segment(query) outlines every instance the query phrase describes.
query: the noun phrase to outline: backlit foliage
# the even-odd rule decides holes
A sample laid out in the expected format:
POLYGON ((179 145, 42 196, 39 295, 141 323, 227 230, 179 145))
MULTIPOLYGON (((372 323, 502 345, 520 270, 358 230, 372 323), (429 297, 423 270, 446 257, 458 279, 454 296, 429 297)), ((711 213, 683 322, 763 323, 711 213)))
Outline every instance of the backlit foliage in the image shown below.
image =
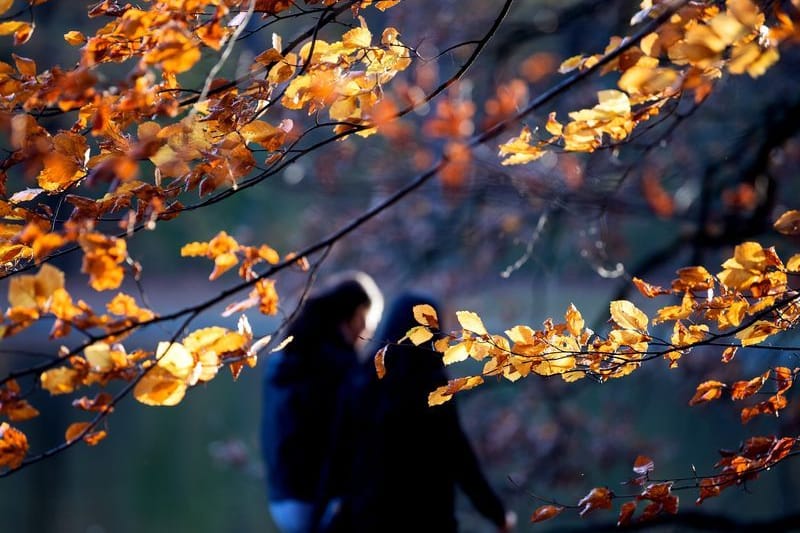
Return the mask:
MULTIPOLYGON (((444 333, 438 331, 438 317, 424 306, 417 306, 413 313, 420 324, 408 332, 406 339, 419 346, 438 336, 431 346, 447 365, 471 358, 484 364, 480 375, 455 378, 429 395, 430 406, 448 402, 457 392, 478 387, 490 376, 513 381, 535 375, 544 377, 559 376, 568 383, 589 377, 599 382, 628 376, 649 360, 662 359, 673 369, 698 346, 721 346, 721 364, 729 363, 738 349, 761 344, 797 326, 800 315, 799 294, 789 283, 789 277, 798 273, 798 255, 790 257, 785 265, 774 249, 750 241, 735 246, 734 255, 721 265, 722 270, 713 275, 703 266, 681 268, 669 288, 656 287, 634 277, 634 283, 645 298, 660 298, 671 295, 682 303, 659 307, 651 318, 627 299, 610 302, 610 330, 603 335, 587 329, 580 311, 573 304, 567 309, 562 322, 547 320, 541 329, 519 324, 498 335, 490 333, 477 313, 459 310, 456 314, 461 330, 444 333)), ((712 379, 700 383, 688 404, 693 406, 727 397, 736 402, 748 400, 740 410, 742 424, 760 415, 778 416, 789 404, 787 395, 800 371, 800 367, 777 366, 754 377, 728 384, 712 379), (769 394, 766 399, 755 401, 753 396, 769 394)), ((756 478, 759 473, 800 451, 800 437, 753 436, 739 452, 726 452, 717 466, 720 474, 697 478, 681 486, 699 489, 698 504, 726 489, 756 478)), ((639 519, 646 520, 663 513, 677 513, 678 497, 670 493, 674 482, 648 483, 652 462, 643 460, 633 470, 640 475, 635 484, 645 487, 636 499, 621 505, 619 525, 629 523, 639 500, 649 500, 639 519)), ((594 489, 576 505, 580 515, 596 509, 611 509, 613 493, 603 487, 594 489)), ((794 224, 795 210, 783 214, 774 226, 783 233, 800 234, 794 224)), ((537 522, 557 516, 564 508, 550 504, 536 509, 530 521, 537 522)))
MULTIPOLYGON (((726 76, 762 77, 798 39, 798 2, 645 0, 631 19, 631 36, 611 36, 603 53, 563 58, 559 71, 567 76, 551 91, 535 92, 520 78, 499 83, 480 106, 458 82, 495 34, 514 2, 498 2, 496 17, 479 38, 458 44, 474 48, 450 77, 440 81, 435 73, 440 56, 426 57, 403 39, 403 29, 374 22, 388 9, 404 10, 403 0, 146 0, 136 3, 101 0, 88 7, 86 27, 70 29, 59 38, 78 55, 74 64, 58 66, 27 58, 21 45, 33 39, 55 40, 36 31, 35 16, 48 8, 48 0, 0 0, 0 36, 14 50, 0 61, 0 135, 6 148, 0 169, 0 276, 8 279, 8 302, 0 327, 2 339, 48 330, 52 350, 40 364, 11 370, 0 378, 0 475, 6 475, 80 442, 94 446, 113 433, 108 422, 118 402, 129 395, 147 406, 174 406, 196 386, 214 380, 226 366, 234 377, 257 364, 257 353, 272 344, 272 335, 255 336, 245 312, 289 318, 291 310, 282 308, 279 273, 293 268, 313 279, 314 260, 343 238, 435 176, 447 191, 462 191, 483 143, 500 152, 493 165, 525 165, 549 156, 558 165, 577 167, 573 153, 620 147, 680 99, 702 104, 726 76), (416 150, 411 166, 422 174, 329 236, 298 251, 277 251, 267 243, 243 244, 224 231, 198 236, 164 261, 210 262, 208 281, 221 286, 218 295, 185 309, 160 314, 143 296, 124 293, 144 275, 129 245, 139 232, 156 230, 173 219, 240 194, 337 140, 382 137, 390 149, 428 139, 439 148, 416 150), (58 443, 29 443, 23 425, 39 415, 31 390, 70 398, 76 414, 58 443), (595 72, 608 84, 562 118, 548 107, 539 122, 532 114, 595 72), (284 32, 262 39, 251 63, 232 80, 218 74, 247 32, 260 32, 274 24, 284 32), (222 316, 238 316, 237 327, 196 327, 194 319, 217 304, 225 305, 222 316), (174 332, 143 346, 133 334, 149 326, 178 322, 174 332), (54 261, 68 253, 79 257, 81 275, 68 278, 54 261), (400 119, 419 111, 419 133, 400 119), (90 303, 73 295, 84 286, 96 293, 90 303)), ((674 369, 699 346, 719 346, 723 365, 750 347, 767 343, 796 326, 800 313, 793 279, 800 271, 800 254, 781 259, 773 248, 742 241, 720 269, 692 266, 681 269, 669 288, 633 279, 643 297, 670 301, 648 315, 631 300, 610 301, 608 330, 589 330, 577 303, 539 328, 520 324, 492 334, 478 313, 457 311, 458 332, 440 332, 437 314, 430 305, 415 308, 417 324, 402 340, 433 347, 448 365, 472 359, 483 364, 479 375, 459 377, 429 394, 430 405, 446 403, 457 393, 496 379, 555 378, 604 382, 629 376, 649 360, 662 359, 674 369)), ((650 481, 653 461, 641 456, 633 466, 640 494, 621 505, 619 523, 678 511, 677 487, 695 486, 702 502, 798 453, 796 437, 754 437, 719 461, 716 474, 687 481, 650 481)), ((799 367, 777 366, 735 382, 708 379, 698 385, 690 405, 731 399, 745 422, 762 415, 776 416, 786 408, 799 367)), ((645 197, 659 216, 671 216, 676 205, 655 174, 645 175, 645 197)), ((572 507, 582 515, 609 508, 617 496, 608 488, 596 487, 572 507)), ((543 77, 554 59, 527 58, 520 70, 532 84, 543 77)), ((777 232, 800 234, 800 213, 791 210, 774 223, 777 232)), ((533 522, 551 519, 569 507, 551 502, 533 511, 533 522)), ((573 190, 584 180, 579 169, 564 178, 573 190)), ((374 358, 379 377, 386 374, 382 351, 374 358)), ((730 195, 733 203, 747 204, 747 190, 730 195)))

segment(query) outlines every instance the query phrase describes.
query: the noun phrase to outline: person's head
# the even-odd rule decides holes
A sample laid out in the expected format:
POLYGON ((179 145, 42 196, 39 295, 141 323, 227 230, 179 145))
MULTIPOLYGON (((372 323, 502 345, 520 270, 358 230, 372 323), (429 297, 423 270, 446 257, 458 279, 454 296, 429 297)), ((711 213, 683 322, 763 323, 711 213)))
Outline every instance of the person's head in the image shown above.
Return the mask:
POLYGON ((332 277, 321 291, 311 296, 305 303, 296 319, 289 329, 289 333, 301 344, 310 344, 312 338, 316 341, 324 339, 340 338, 349 345, 354 346, 365 336, 371 333, 381 314, 383 305, 381 294, 373 279, 363 272, 345 272, 332 277))

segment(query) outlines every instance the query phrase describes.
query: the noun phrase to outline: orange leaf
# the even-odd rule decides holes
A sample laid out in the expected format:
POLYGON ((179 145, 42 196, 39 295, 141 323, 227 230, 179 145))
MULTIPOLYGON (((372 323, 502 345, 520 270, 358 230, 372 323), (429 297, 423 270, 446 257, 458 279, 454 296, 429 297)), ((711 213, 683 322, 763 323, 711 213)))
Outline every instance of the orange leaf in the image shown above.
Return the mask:
POLYGON ((80 437, 83 432, 90 426, 90 422, 78 422, 70 425, 67 429, 65 433, 65 438, 66 442, 70 442, 80 437))
POLYGON ((374 362, 377 376, 380 380, 384 378, 386 374, 385 361, 385 357, 387 346, 385 346, 378 350, 374 357, 374 362))
POLYGON ((471 389, 483 383, 483 378, 480 376, 471 376, 467 377, 457 378, 449 380, 447 385, 441 386, 429 394, 428 401, 429 406, 435 406, 449 401, 456 392, 463 390, 471 389))
POLYGON ((599 509, 610 509, 612 506, 612 501, 613 493, 606 487, 597 487, 593 489, 577 503, 580 508, 579 514, 582 516, 592 511, 599 509))
POLYGON ((25 434, 11 426, 8 423, 4 422, 0 424, 0 467, 4 466, 13 469, 19 468, 28 452, 29 445, 25 434))
POLYGON ((644 475, 654 470, 654 463, 652 459, 646 456, 639 455, 636 459, 633 466, 633 471, 640 475, 644 475))
POLYGON ((771 371, 769 370, 763 374, 748 381, 738 381, 731 385, 731 398, 734 400, 742 400, 757 393, 762 387, 769 377, 771 371))
POLYGON ((669 294, 671 292, 669 290, 661 287, 652 285, 636 277, 632 280, 635 285, 641 294, 649 298, 653 298, 659 295, 669 294))
POLYGON ((560 506, 554 505, 545 505, 541 506, 535 510, 531 517, 530 522, 533 523, 541 522, 553 518, 558 515, 562 512, 564 508, 560 506))
POLYGON ((617 524, 618 527, 623 526, 630 524, 631 520, 636 509, 637 505, 636 501, 628 501, 623 504, 620 509, 620 512, 617 524))
POLYGON ((695 394, 689 402, 690 406, 715 400, 721 397, 722 389, 727 386, 721 382, 713 380, 709 380, 702 383, 697 386, 695 394))

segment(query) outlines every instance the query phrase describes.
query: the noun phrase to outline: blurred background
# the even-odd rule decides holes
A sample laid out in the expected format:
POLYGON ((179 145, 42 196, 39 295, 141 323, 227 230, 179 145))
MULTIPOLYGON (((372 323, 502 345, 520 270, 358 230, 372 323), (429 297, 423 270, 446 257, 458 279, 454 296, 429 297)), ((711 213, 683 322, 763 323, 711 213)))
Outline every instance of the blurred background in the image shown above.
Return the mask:
MULTIPOLYGON (((787 208, 797 208, 800 111, 799 53, 790 46, 763 78, 725 77, 707 100, 697 104, 690 95, 667 108, 627 144, 587 155, 557 154, 520 168, 500 167, 494 141, 476 151, 464 167, 431 182, 336 245, 320 267, 319 278, 343 269, 361 269, 374 276, 387 298, 409 288, 430 292, 444 302, 444 328, 455 326, 455 310, 470 309, 481 315, 492 332, 523 323, 537 328, 548 316, 560 322, 570 302, 576 304, 590 327, 602 333, 610 299, 629 298, 647 312, 656 308, 633 290, 632 275, 666 286, 679 266, 704 263, 715 274, 736 243, 749 240, 775 246, 784 260, 797 251, 798 242, 771 232, 772 221, 787 208)), ((234 281, 233 274, 208 283, 209 262, 179 256, 183 243, 208 240, 224 229, 243 244, 269 244, 283 254, 309 246, 384 199, 430 165, 451 140, 440 133, 447 126, 467 136, 510 114, 559 80, 558 64, 574 54, 602 52, 612 35, 625 35, 638 0, 519 0, 480 59, 461 82, 402 122, 390 134, 363 139, 350 137, 305 157, 282 173, 221 203, 188 213, 130 240, 131 255, 144 267, 142 290, 154 309, 164 314, 218 293, 234 281)), ((718 364, 722 349, 693 351, 675 370, 656 360, 624 380, 599 384, 587 379, 571 384, 533 377, 514 384, 498 380, 457 396, 461 417, 494 486, 520 518, 519 530, 591 530, 616 522, 615 512, 598 512, 581 520, 566 513, 552 522, 529 526, 528 518, 543 497, 573 504, 594 486, 607 485, 620 495, 637 492, 624 484, 639 453, 655 460, 655 478, 711 474, 721 448, 735 449, 747 435, 797 434, 799 410, 791 405, 777 420, 754 420, 744 427, 728 402, 689 408, 688 401, 701 380, 748 379, 780 361, 796 361, 796 352, 746 351, 725 367, 718 364)), ((257 451, 263 358, 256 369, 246 369, 235 383, 227 374, 192 390, 177 408, 148 407, 128 398, 108 420, 109 437, 92 449, 82 444, 0 481, 1 529, 10 531, 84 533, 162 531, 274 531, 266 508, 265 473, 257 451)), ((482 37, 501 5, 479 0, 405 1, 384 14, 364 11, 371 29, 395 25, 420 58, 387 89, 387 97, 402 103, 448 79, 470 53, 472 47, 455 45, 482 37)), ((731 489, 696 510, 745 522, 771 519, 800 511, 796 495, 800 467, 791 461, 740 489, 731 489)), ((89 33, 104 21, 85 17, 87 2, 53 0, 35 9, 36 33, 29 43, 12 50, 4 40, 1 60, 10 61, 11 52, 36 59, 40 70, 59 64, 69 68, 79 56, 60 36, 74 28, 89 33)), ((41 393, 35 402, 44 415, 24 426, 35 452, 59 442, 76 414, 67 400, 41 393)), ((527 121, 532 128, 543 125, 550 110, 560 113, 595 105, 596 91, 616 85, 611 74, 580 85, 527 121)), ((256 337, 272 332, 298 300, 305 276, 293 271, 277 278, 283 314, 274 320, 248 313, 256 337)), ((221 73, 230 78, 248 67, 254 55, 270 46, 270 32, 253 32, 221 73)), ((55 263, 67 271, 71 294, 93 301, 76 255, 55 263)), ((3 352, 52 350, 45 332, 1 341, 3 352)), ((465 501, 459 503, 459 516, 464 532, 492 531, 465 501)), ((139 333, 129 342, 151 347, 174 334, 177 323, 139 333)), ((205 313, 193 326, 236 324, 220 316, 223 305, 205 313)), ((105 84, 124 76, 130 64, 100 68, 105 84)), ((302 31, 289 21, 270 27, 287 38, 302 31)), ((2 354, 0 369, 4 374, 25 356, 2 354)), ((682 510, 694 510, 695 492, 680 492, 682 510)), ((200 86, 207 68, 186 75, 185 84, 200 86)), ((480 371, 468 363, 451 369, 454 376, 480 371)), ((800 346, 795 335, 780 337, 782 346, 800 346)), ((431 442, 432 453, 448 453, 431 442)))

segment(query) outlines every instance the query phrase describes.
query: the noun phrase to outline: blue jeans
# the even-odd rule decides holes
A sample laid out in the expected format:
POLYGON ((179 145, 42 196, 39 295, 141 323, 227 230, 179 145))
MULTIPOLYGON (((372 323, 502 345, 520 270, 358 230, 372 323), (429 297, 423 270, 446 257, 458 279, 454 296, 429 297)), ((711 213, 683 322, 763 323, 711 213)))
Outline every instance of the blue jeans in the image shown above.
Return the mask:
POLYGON ((270 501, 269 505, 270 512, 275 523, 283 533, 310 533, 312 530, 314 514, 314 505, 308 501, 289 499, 284 500, 270 501))

